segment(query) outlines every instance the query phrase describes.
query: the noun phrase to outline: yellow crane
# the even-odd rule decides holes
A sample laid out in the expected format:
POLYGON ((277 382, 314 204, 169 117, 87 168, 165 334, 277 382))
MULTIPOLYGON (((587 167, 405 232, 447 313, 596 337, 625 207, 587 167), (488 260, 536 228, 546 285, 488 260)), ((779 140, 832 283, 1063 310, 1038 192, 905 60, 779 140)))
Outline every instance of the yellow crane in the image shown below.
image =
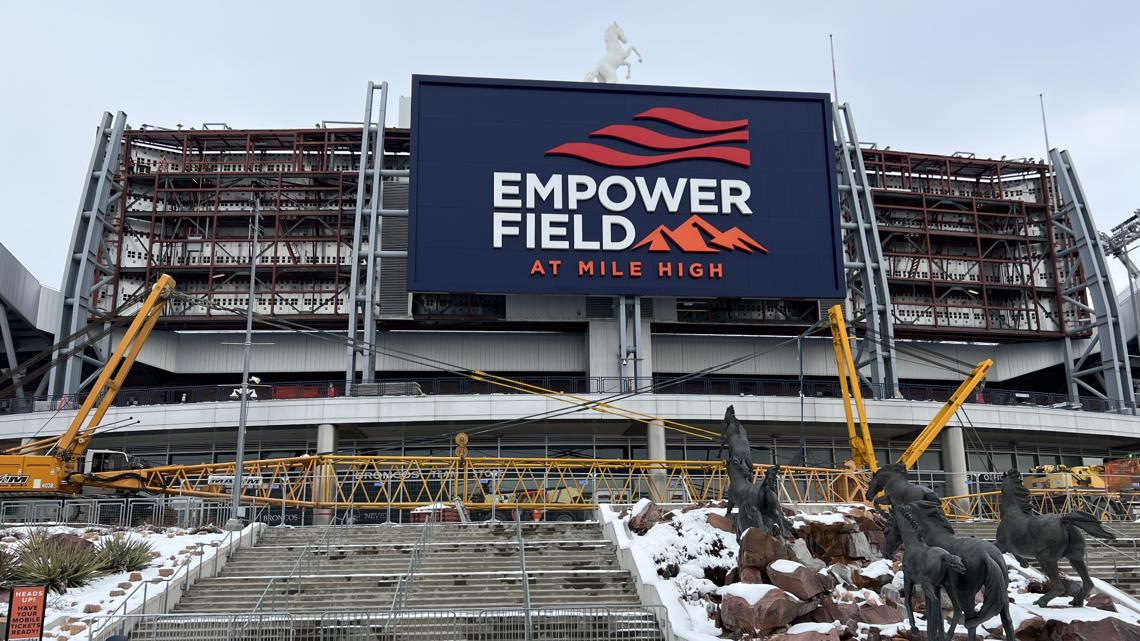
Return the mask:
POLYGON ((79 493, 83 484, 80 466, 92 437, 112 403, 175 287, 175 279, 163 273, 158 279, 139 309, 118 345, 110 357, 63 434, 26 443, 0 453, 0 493, 79 493))
MULTIPOLYGON (((875 472, 880 468, 875 456, 871 434, 868 426, 860 382, 852 353, 842 305, 835 305, 827 310, 839 376, 840 388, 847 423, 849 440, 853 461, 857 467, 875 472)), ((978 363, 901 456, 896 461, 909 469, 935 440, 969 396, 982 381, 993 363, 989 358, 978 363)))

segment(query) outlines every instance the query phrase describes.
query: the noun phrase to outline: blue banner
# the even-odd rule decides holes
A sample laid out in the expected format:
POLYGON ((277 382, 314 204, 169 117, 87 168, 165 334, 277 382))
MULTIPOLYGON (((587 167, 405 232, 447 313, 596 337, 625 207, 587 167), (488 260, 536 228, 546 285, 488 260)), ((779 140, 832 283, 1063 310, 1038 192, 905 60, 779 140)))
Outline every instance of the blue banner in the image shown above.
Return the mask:
POLYGON ((413 76, 408 290, 455 292, 834 299, 844 296, 838 201, 829 97, 825 94, 791 93, 413 76))

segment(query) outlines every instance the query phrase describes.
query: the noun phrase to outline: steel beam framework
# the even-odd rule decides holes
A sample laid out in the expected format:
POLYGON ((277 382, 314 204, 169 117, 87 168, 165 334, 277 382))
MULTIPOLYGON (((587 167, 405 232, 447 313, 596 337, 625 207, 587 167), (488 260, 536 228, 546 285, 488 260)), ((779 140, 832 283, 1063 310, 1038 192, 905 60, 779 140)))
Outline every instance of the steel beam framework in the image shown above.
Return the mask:
POLYGON ((409 173, 407 169, 385 169, 384 145, 388 92, 388 82, 375 83, 368 82, 360 147, 360 158, 367 158, 370 139, 372 143, 371 168, 361 161, 358 170, 357 191, 352 243, 349 251, 350 273, 347 285, 347 310, 348 314, 345 380, 349 387, 356 383, 359 368, 361 383, 374 383, 376 376, 377 309, 379 305, 380 279, 380 261, 385 258, 407 258, 407 250, 382 250, 383 217, 408 218, 408 209, 384 209, 384 178, 406 178, 409 173), (374 99, 379 92, 379 103, 374 125, 374 99))
POLYGON ((898 377, 895 365, 894 324, 874 204, 850 104, 833 104, 833 119, 838 151, 839 186, 844 244, 846 248, 845 267, 849 292, 848 301, 855 320, 865 322, 865 336, 858 343, 855 366, 857 372, 867 367, 868 375, 859 374, 869 385, 875 398, 893 398, 898 388, 898 377))
POLYGON ((54 356, 66 355, 54 367, 50 377, 49 394, 76 395, 83 386, 84 363, 88 363, 96 370, 101 367, 109 349, 109 335, 104 343, 93 346, 94 357, 79 347, 85 342, 83 331, 92 328, 91 321, 97 315, 98 291, 114 279, 115 262, 106 250, 105 237, 113 228, 113 221, 109 219, 112 208, 121 198, 122 188, 115 180, 126 123, 126 114, 120 111, 113 116, 108 112, 104 113, 97 130, 96 141, 84 181, 79 210, 74 227, 61 290, 62 304, 56 337, 73 337, 64 345, 60 345, 54 356))
POLYGON ((1071 401, 1077 403, 1080 388, 1116 404, 1118 411, 1132 413, 1136 411, 1135 397, 1126 342, 1105 253, 1104 242, 1097 232, 1085 194, 1068 151, 1051 149, 1049 155, 1055 173, 1060 207, 1054 213, 1054 227, 1070 241, 1058 253, 1059 258, 1077 262, 1081 270, 1069 269, 1070 279, 1062 284, 1061 293, 1069 303, 1079 306, 1092 316, 1088 325, 1070 327, 1064 338, 1066 372, 1071 401), (1079 331, 1095 330, 1079 355, 1074 353, 1073 336, 1079 331), (1086 290, 1091 306, 1077 298, 1086 290), (1082 283, 1074 277, 1080 272, 1085 275, 1082 283), (1097 352, 1099 347, 1099 358, 1090 358, 1097 352))

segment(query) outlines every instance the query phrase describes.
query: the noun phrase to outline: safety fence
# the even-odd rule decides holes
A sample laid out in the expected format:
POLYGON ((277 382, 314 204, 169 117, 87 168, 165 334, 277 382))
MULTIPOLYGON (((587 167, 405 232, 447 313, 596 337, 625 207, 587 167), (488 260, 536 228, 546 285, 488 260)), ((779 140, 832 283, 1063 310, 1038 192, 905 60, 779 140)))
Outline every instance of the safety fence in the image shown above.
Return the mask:
POLYGON ((129 634, 132 640, 193 641, 372 641, 379 639, 415 639, 419 641, 513 641, 530 638, 557 641, 671 641, 673 637, 664 606, 614 606, 477 609, 404 610, 397 612, 354 613, 350 612, 249 614, 180 614, 115 617, 95 617, 95 624, 88 628, 86 641, 105 641, 113 634, 129 634))
MULTIPOLYGON (((220 526, 228 521, 232 513, 230 502, 178 497, 161 497, 163 498, 44 499, 17 499, 0 501, 0 524, 52 524, 99 525, 117 527, 133 527, 146 525, 189 529, 212 525, 220 526)), ((253 520, 270 520, 268 510, 262 509, 253 520)))
MULTIPOLYGON (((1070 489, 1038 489, 1029 491, 1029 501, 1036 511, 1043 514, 1061 514, 1077 511, 1088 512, 1103 521, 1132 521, 1136 520, 1135 507, 1135 498, 1123 494, 1094 490, 1074 488, 1070 489)), ((957 520, 999 520, 1001 513, 1001 491, 984 492, 944 497, 941 504, 949 518, 957 520)))
MULTIPOLYGON (((537 386, 567 394, 610 394, 637 391, 666 394, 797 397, 801 394, 810 398, 840 398, 838 380, 804 380, 724 377, 703 377, 678 381, 664 377, 653 378, 564 376, 512 377, 526 386, 537 386)), ((525 392, 482 380, 456 376, 427 378, 383 380, 377 383, 347 384, 344 380, 267 383, 252 386, 252 397, 259 402, 311 398, 391 396, 518 394, 525 392)), ((1122 401, 1083 396, 1074 403, 1067 394, 985 388, 971 394, 967 403, 1007 406, 1019 406, 1097 412, 1119 412, 1129 410, 1122 401)), ((240 381, 232 384, 135 388, 125 388, 118 393, 113 405, 121 407, 212 402, 227 402, 240 400, 240 381)), ((895 390, 879 389, 867 383, 862 386, 866 398, 893 397, 916 401, 945 402, 958 386, 901 383, 895 390)), ((50 412, 78 408, 83 396, 67 395, 44 396, 0 399, 0 413, 50 412)))
MULTIPOLYGON (((533 511, 573 512, 592 509, 599 503, 631 503, 646 497, 658 503, 683 503, 723 499, 728 481, 721 461, 659 461, 615 459, 428 457, 388 457, 321 455, 246 462, 243 474, 242 501, 267 507, 269 512, 294 508, 354 509, 364 511, 412 509, 426 504, 459 502, 472 512, 507 509, 533 511)), ((138 479, 88 482, 96 485, 210 499, 224 499, 232 488, 233 462, 195 465, 155 467, 136 471, 138 479)), ((782 467, 782 497, 788 503, 829 503, 863 501, 867 483, 866 474, 846 469, 782 467)), ((757 465, 755 473, 758 479, 767 466, 757 465)))

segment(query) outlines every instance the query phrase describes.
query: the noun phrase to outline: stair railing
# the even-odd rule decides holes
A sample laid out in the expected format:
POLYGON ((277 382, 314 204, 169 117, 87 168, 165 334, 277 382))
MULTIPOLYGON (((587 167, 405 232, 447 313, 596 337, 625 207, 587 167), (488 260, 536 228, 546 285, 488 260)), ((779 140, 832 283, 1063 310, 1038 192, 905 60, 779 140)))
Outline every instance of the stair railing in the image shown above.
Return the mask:
POLYGON ((515 521, 516 525, 516 535, 519 551, 520 569, 523 595, 524 611, 524 641, 532 641, 532 609, 528 575, 525 556, 525 544, 521 526, 522 518, 522 513, 518 504, 518 494, 516 493, 515 521))
POLYGON ((260 613, 267 604, 272 612, 281 612, 278 595, 283 593, 285 611, 289 610, 291 590, 287 589, 289 584, 297 585, 300 591, 304 591, 306 581, 311 579, 314 574, 319 574, 322 556, 327 557, 332 544, 332 533, 338 520, 334 518, 315 538, 309 540, 299 554, 289 574, 283 578, 275 577, 271 578, 252 609, 251 613, 260 613), (278 582, 286 584, 286 590, 276 590, 278 582), (317 554, 319 549, 323 554, 317 554))

